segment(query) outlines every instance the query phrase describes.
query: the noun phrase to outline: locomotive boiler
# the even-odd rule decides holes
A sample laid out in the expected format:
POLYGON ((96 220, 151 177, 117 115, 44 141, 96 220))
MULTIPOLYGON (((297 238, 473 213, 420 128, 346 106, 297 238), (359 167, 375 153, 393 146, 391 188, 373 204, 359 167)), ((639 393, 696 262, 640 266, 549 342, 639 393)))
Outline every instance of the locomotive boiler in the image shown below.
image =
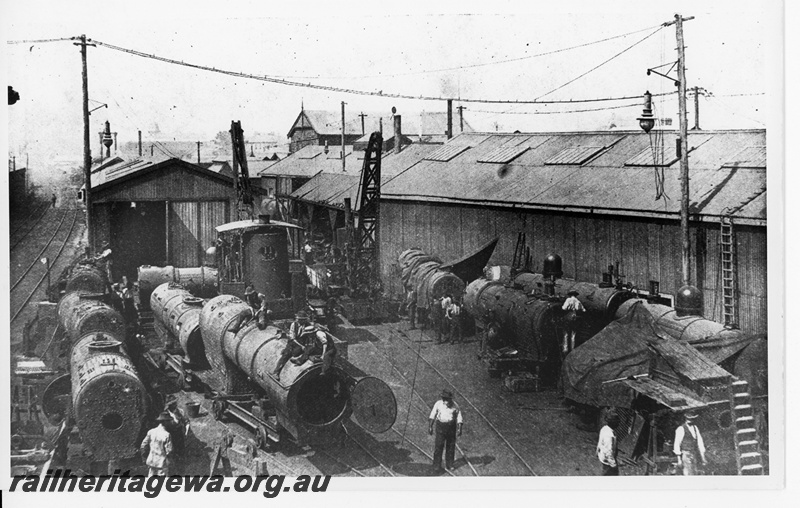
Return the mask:
POLYGON ((466 287, 464 298, 464 307, 467 313, 475 319, 477 327, 484 330, 497 326, 497 333, 487 337, 487 346, 493 350, 508 346, 520 349, 543 371, 542 376, 549 377, 557 373, 557 367, 560 362, 559 346, 560 342, 559 318, 561 314, 562 299, 542 295, 532 296, 523 291, 507 286, 500 282, 481 278, 473 281, 466 287))
MULTIPOLYGON (((377 378, 352 376, 347 362, 338 357, 333 368, 323 375, 321 363, 307 361, 300 366, 288 361, 277 376, 273 372, 289 339, 283 329, 271 324, 260 330, 253 318, 253 309, 246 303, 233 295, 220 295, 204 303, 199 314, 200 343, 194 343, 198 337, 188 334, 180 346, 192 356, 185 374, 199 380, 218 395, 214 403, 214 415, 221 418, 227 409, 254 430, 258 445, 266 448, 273 442, 280 442, 282 433, 287 433, 296 443, 309 444, 328 441, 339 435, 343 421, 353 415, 361 426, 372 432, 383 432, 392 427, 396 417, 396 402, 390 387, 377 378), (268 409, 256 415, 233 402, 243 394, 257 394, 268 409)), ((178 326, 181 319, 172 319, 170 312, 162 312, 174 301, 186 293, 179 288, 162 285, 153 294, 154 321, 162 321, 161 326, 173 335, 185 332, 185 324, 178 326)), ((334 338, 339 352, 344 352, 344 343, 334 338)))
POLYGON ((625 316, 632 306, 641 301, 642 308, 651 314, 659 327, 673 338, 691 345, 708 358, 736 376, 746 379, 750 384, 752 396, 761 396, 767 394, 767 368, 768 364, 766 338, 748 333, 739 329, 727 327, 723 324, 702 317, 702 300, 698 290, 689 287, 678 293, 675 308, 638 299, 626 301, 620 305, 616 312, 617 319, 625 316))
POLYGON ((441 270, 442 262, 438 257, 429 255, 419 249, 409 249, 400 253, 399 260, 403 285, 407 288, 412 288, 416 291, 417 299, 416 304, 423 314, 429 311, 436 300, 448 294, 459 296, 464 292, 465 284, 463 280, 449 271, 441 270))
POLYGON ((175 339, 185 354, 184 360, 189 364, 202 367, 205 360, 205 356, 200 327, 200 316, 203 304, 203 300, 174 282, 167 282, 155 288, 150 297, 150 304, 154 317, 153 325, 155 333, 166 347, 170 347, 175 339))
POLYGON ((46 414, 71 412, 81 437, 85 451, 95 460, 112 460, 131 457, 137 452, 143 428, 148 412, 149 396, 128 352, 133 342, 126 344, 125 322, 121 314, 105 303, 107 282, 103 271, 79 265, 72 273, 65 286, 71 289, 59 301, 57 311, 59 326, 63 331, 62 344, 69 349, 70 374, 57 379, 50 384, 43 395, 43 402, 52 401, 56 404, 42 403, 46 414), (70 409, 64 402, 65 398, 72 404, 70 409))
POLYGON ((159 267, 147 265, 139 266, 137 271, 140 305, 141 309, 148 309, 151 302, 151 295, 155 289, 164 283, 171 282, 179 285, 196 297, 209 298, 216 296, 219 292, 218 269, 211 267, 200 267, 178 268, 171 266, 159 267))

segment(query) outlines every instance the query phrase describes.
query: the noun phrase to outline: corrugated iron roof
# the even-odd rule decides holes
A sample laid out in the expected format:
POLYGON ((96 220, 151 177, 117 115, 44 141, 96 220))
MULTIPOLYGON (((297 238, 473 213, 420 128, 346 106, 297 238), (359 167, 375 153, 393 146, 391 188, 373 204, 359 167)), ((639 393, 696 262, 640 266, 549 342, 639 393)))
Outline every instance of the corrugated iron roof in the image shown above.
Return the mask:
MULTIPOLYGON (((419 136, 427 138, 440 136, 444 142, 447 124, 447 112, 423 112, 416 113, 401 114, 401 132, 406 135, 413 136, 419 136)), ((302 127, 311 128, 317 133, 323 135, 334 135, 341 134, 342 128, 341 111, 303 110, 298 116, 292 126, 287 137, 291 137, 295 130, 302 127)), ((360 116, 361 111, 351 113, 346 111, 345 116, 345 135, 367 135, 372 132, 380 130, 382 120, 384 138, 394 136, 393 116, 374 112, 367 112, 363 120, 364 127, 362 132, 362 120, 360 116)), ((461 125, 458 117, 454 115, 453 120, 453 133, 460 133, 461 125)), ((463 124, 463 132, 473 132, 473 129, 465 118, 463 124)))
POLYGON ((569 147, 564 149, 557 154, 551 157, 545 161, 545 164, 552 165, 580 165, 587 161, 606 147, 599 146, 577 146, 575 147, 569 147))
MULTIPOLYGON (((291 197, 312 203, 339 208, 343 207, 344 198, 350 197, 354 211, 358 211, 360 205, 357 200, 363 161, 363 157, 358 166, 344 174, 341 170, 341 164, 337 161, 337 167, 321 171, 314 175, 308 182, 292 193, 291 197)), ((430 152, 436 150, 440 145, 423 145, 408 145, 398 154, 391 152, 383 154, 381 169, 383 185, 394 178, 400 172, 406 170, 424 157, 430 152)), ((304 170, 303 166, 307 165, 310 161, 298 159, 291 163, 292 156, 281 162, 286 161, 285 169, 296 173, 304 170)))
MULTIPOLYGON (((649 148, 651 137, 640 131, 616 132, 510 134, 482 133, 463 133, 444 145, 472 146, 450 162, 424 160, 408 161, 408 167, 397 172, 400 176, 384 183, 382 197, 388 199, 430 200, 560 209, 629 215, 652 214, 669 218, 678 218, 680 198, 679 167, 663 168, 665 197, 655 200, 654 168, 644 166, 632 166, 624 164, 649 148), (581 165, 547 165, 546 161, 568 148, 577 146, 608 147, 581 165), (497 167, 479 163, 490 152, 510 143, 531 147, 510 163, 497 167)), ((759 146, 765 143, 765 130, 742 131, 703 131, 689 134, 690 201, 692 214, 716 216, 735 210, 734 216, 750 220, 757 224, 763 223, 767 217, 760 196, 766 189, 766 169, 726 168, 722 165, 744 146, 759 146)), ((675 133, 665 132, 663 146, 674 147, 675 133)))
POLYGON ((765 146, 751 146, 743 149, 738 154, 723 165, 723 167, 738 167, 761 168, 766 168, 766 159, 767 155, 765 146))
POLYGON ((179 165, 193 169, 200 173, 219 178, 230 180, 229 176, 223 175, 177 158, 164 155, 158 155, 151 157, 140 157, 125 161, 121 159, 117 163, 110 165, 100 165, 96 171, 91 174, 91 184, 93 190, 113 184, 119 181, 126 180, 159 168, 172 164, 179 165))
POLYGON ((505 164, 510 162, 529 149, 527 146, 505 146, 496 149, 477 159, 477 162, 488 163, 494 163, 505 164))
POLYGON ((637 155, 625 161, 624 166, 630 166, 661 167, 668 167, 679 160, 674 146, 662 146, 658 147, 649 147, 645 149, 637 155))

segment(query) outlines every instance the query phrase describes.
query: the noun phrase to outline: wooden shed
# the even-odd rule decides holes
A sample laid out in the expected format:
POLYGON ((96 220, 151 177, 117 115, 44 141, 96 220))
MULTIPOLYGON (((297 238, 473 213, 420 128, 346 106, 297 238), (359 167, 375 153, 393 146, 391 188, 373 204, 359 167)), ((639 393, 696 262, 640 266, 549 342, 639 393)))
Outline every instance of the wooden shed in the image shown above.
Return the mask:
POLYGON ((231 177, 176 158, 162 156, 137 158, 126 161, 112 160, 109 164, 96 166, 92 172, 92 214, 93 250, 97 251, 107 244, 113 251, 113 275, 116 280, 124 275, 134 279, 139 265, 171 265, 179 267, 199 266, 203 264, 205 250, 216 242, 215 227, 230 221, 235 204, 231 177))
MULTIPOLYGON (((609 265, 618 263, 625 279, 646 292, 651 281, 659 282, 661 294, 674 296, 681 285, 681 254, 679 165, 672 131, 659 132, 662 142, 639 131, 608 131, 556 133, 465 133, 395 170, 398 176, 384 180, 381 196, 381 269, 386 290, 400 296, 403 290, 396 276, 398 254, 414 246, 445 260, 457 259, 496 236, 501 238, 489 264, 511 265, 518 233, 525 232, 532 255, 534 271, 541 270, 543 257, 552 253, 562 256, 565 278, 598 283, 609 265)), ((689 136, 691 268, 691 281, 704 292, 705 317, 722 321, 721 219, 733 220, 733 253, 740 327, 749 332, 766 333, 767 325, 766 132, 762 130, 692 131, 689 136)))

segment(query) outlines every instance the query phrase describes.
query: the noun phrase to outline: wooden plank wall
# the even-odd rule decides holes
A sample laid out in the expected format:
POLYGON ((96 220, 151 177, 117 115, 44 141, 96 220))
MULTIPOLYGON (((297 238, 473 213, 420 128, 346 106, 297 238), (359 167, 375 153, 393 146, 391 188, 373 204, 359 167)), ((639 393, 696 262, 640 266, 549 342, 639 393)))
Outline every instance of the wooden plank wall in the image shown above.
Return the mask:
MULTIPOLYGON (((398 255, 405 249, 418 247, 447 261, 455 259, 473 251, 495 236, 501 237, 489 264, 511 264, 518 231, 525 231, 532 254, 534 271, 541 271, 543 259, 551 252, 562 256, 564 276, 588 282, 599 282, 608 265, 618 262, 622 274, 639 288, 646 291, 650 280, 659 280, 662 293, 675 295, 682 282, 680 226, 676 221, 618 218, 601 215, 583 215, 535 211, 521 212, 512 210, 425 203, 411 203, 382 201, 381 206, 381 270, 386 291, 392 295, 401 295, 402 289, 396 275, 398 255)), ((765 333, 767 325, 766 286, 766 228, 740 226, 736 228, 739 260, 740 328, 756 333, 765 333)), ((708 223, 692 228, 693 278, 704 293, 706 318, 722 320, 719 274, 719 224, 708 223)))
POLYGON ((227 201, 209 201, 205 202, 171 202, 169 212, 169 262, 178 267, 197 267, 203 264, 205 250, 216 243, 216 227, 227 222, 226 218, 228 214, 227 201))

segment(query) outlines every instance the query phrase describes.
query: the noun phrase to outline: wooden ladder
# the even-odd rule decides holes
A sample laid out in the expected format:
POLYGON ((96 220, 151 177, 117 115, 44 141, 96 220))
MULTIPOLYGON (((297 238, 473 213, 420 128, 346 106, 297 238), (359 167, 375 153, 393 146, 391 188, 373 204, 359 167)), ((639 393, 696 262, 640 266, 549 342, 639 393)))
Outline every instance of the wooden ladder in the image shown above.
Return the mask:
POLYGON ((732 216, 721 216, 720 243, 720 247, 723 299, 723 307, 724 325, 731 327, 738 327, 738 300, 736 292, 736 270, 735 241, 733 229, 733 221, 732 216))
POLYGON ((755 421, 755 417, 748 381, 733 378, 730 401, 732 418, 734 422, 734 441, 737 464, 738 475, 764 475, 764 469, 755 421))

